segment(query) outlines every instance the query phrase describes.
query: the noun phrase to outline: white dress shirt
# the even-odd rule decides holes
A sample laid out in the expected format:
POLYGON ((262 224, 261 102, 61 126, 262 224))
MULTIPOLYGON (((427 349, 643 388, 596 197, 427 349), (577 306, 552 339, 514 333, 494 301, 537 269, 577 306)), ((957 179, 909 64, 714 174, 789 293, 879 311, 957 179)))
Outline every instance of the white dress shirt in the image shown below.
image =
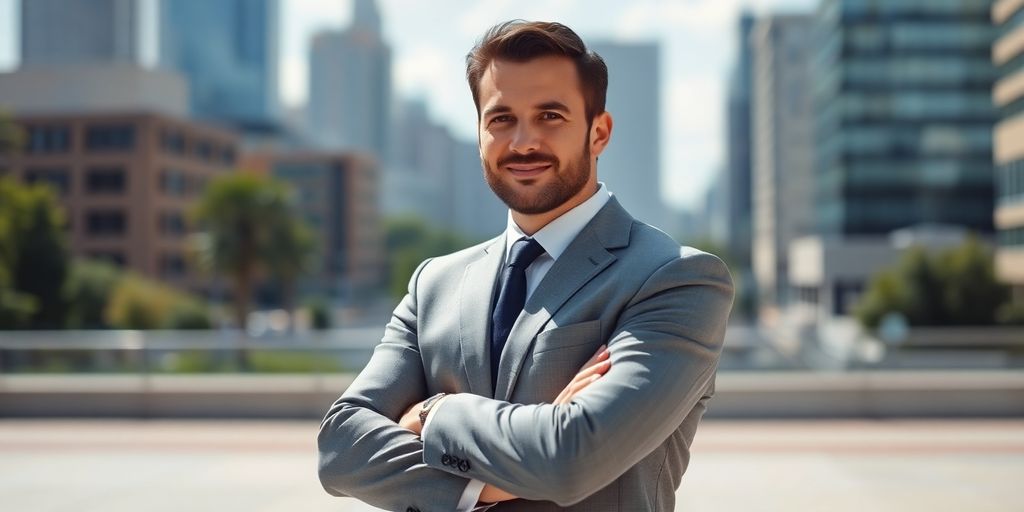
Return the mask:
MULTIPOLYGON (((606 204, 612 195, 603 183, 599 183, 599 190, 587 200, 550 222, 532 236, 544 248, 545 253, 540 256, 526 269, 527 291, 527 301, 546 274, 580 232, 606 204)), ((491 506, 476 507, 485 483, 472 478, 464 490, 457 507, 456 512, 473 512, 487 509, 491 506)), ((522 237, 528 238, 514 221, 510 210, 508 214, 507 226, 505 232, 506 245, 505 252, 506 265, 513 244, 522 237)), ((426 438, 432 417, 442 407, 444 397, 430 409, 420 436, 426 438)))

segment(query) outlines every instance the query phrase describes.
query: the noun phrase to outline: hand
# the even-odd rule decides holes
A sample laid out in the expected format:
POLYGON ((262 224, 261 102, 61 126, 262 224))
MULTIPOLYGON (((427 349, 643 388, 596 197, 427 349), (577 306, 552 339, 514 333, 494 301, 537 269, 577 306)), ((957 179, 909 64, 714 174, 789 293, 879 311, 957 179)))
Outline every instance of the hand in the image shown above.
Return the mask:
POLYGON ((419 418, 419 414, 422 408, 423 404, 426 400, 413 404, 403 415, 398 422, 400 426, 414 432, 417 436, 421 435, 422 426, 419 418))
POLYGON ((581 369, 572 380, 561 392, 552 404, 559 405, 568 404, 578 393, 591 384, 596 381, 611 368, 610 352, 605 345, 602 345, 594 355, 585 363, 581 369))

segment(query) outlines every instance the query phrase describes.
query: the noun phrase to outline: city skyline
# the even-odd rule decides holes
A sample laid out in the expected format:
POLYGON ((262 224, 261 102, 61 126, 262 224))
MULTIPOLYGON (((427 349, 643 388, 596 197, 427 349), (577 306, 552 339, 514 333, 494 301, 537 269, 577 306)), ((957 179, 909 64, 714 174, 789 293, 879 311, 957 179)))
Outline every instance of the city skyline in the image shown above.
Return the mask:
MULTIPOLYGON (((481 3, 464 0, 446 0, 427 4, 397 0, 380 0, 384 38, 394 49, 393 73, 396 96, 425 99, 432 118, 447 126, 460 139, 475 140, 475 112, 464 77, 464 55, 487 28, 497 22, 513 18, 558 20, 578 31, 585 41, 658 42, 662 48, 661 188, 664 201, 672 207, 699 208, 712 177, 725 161, 724 140, 725 84, 734 53, 733 26, 740 10, 746 6, 755 12, 810 10, 818 3, 814 0, 694 0, 683 2, 640 1, 626 4, 607 0, 592 2, 568 0, 522 4, 506 1, 481 3)), ((351 2, 342 0, 294 0, 282 4, 280 86, 283 104, 289 109, 306 100, 309 47, 313 33, 326 29, 344 29, 350 22, 351 2)), ((17 66, 17 0, 0 0, 0 42, 0 71, 17 66)), ((142 63, 153 66, 156 60, 155 0, 141 0, 142 63)))

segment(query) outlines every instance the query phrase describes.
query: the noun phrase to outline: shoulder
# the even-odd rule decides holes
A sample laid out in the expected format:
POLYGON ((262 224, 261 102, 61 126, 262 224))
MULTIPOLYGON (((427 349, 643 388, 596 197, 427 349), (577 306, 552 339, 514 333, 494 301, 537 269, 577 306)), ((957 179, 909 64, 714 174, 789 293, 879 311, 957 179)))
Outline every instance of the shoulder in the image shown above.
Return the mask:
POLYGON ((680 274, 692 277, 706 276, 727 281, 731 284, 732 280, 727 265, 717 256, 690 246, 681 245, 661 230, 638 221, 633 222, 628 249, 622 257, 632 266, 646 267, 651 275, 660 274, 680 274))
POLYGON ((469 264, 487 255, 488 251, 504 251, 502 243, 504 236, 502 235, 452 253, 431 258, 425 261, 421 265, 420 279, 449 278, 454 274, 461 275, 469 264))

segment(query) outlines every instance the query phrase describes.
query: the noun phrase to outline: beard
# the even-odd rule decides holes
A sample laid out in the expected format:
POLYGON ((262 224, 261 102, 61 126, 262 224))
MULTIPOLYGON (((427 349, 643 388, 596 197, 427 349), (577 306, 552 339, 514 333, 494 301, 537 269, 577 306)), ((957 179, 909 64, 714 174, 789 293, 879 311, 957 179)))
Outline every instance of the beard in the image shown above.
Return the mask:
MULTIPOLYGON (((512 155, 498 160, 497 165, 498 170, 493 169, 487 159, 482 159, 486 181, 496 196, 512 210, 522 214, 533 215, 545 213, 557 208, 578 194, 587 185, 591 170, 588 132, 586 141, 579 157, 564 167, 556 156, 544 153, 537 153, 526 155, 512 155), (550 171, 553 175, 549 184, 534 193, 517 190, 515 185, 504 181, 500 169, 509 164, 551 164, 550 171)), ((532 184, 532 180, 525 183, 532 184)))

